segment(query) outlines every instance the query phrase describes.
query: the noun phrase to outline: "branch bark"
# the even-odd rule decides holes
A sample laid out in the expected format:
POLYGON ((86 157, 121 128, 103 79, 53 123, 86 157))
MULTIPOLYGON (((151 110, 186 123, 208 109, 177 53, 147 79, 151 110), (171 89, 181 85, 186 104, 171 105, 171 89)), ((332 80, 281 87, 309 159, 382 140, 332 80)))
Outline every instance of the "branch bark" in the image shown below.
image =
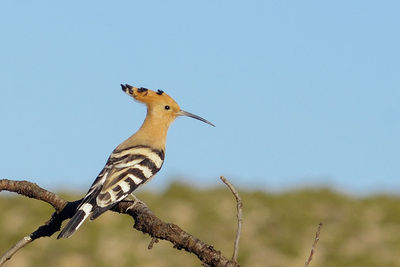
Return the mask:
MULTIPOLYGON (((174 224, 164 222, 154 215, 144 202, 123 201, 114 207, 111 211, 130 215, 134 220, 134 228, 144 233, 148 234, 153 238, 166 240, 173 244, 173 247, 180 250, 182 249, 194 254, 200 259, 203 264, 210 266, 238 267, 239 265, 236 261, 227 259, 222 253, 199 239, 184 231, 178 226, 174 224)), ((81 200, 69 202, 29 181, 17 181, 2 179, 0 182, 0 192, 4 190, 12 192, 35 199, 41 200, 53 206, 56 211, 52 215, 50 219, 35 231, 22 239, 5 253, 0 257, 0 267, 15 254, 20 249, 39 238, 48 236, 49 237, 60 230, 62 222, 67 219, 72 217, 81 200)))
POLYGON ((220 176, 220 178, 228 187, 231 191, 235 198, 237 203, 237 229, 236 236, 234 244, 234 251, 232 257, 232 261, 238 262, 237 261, 238 254, 239 248, 239 240, 241 235, 242 221, 242 208, 243 206, 242 201, 237 190, 236 189, 224 176, 220 176))
POLYGON ((312 259, 316 249, 317 244, 319 240, 320 232, 322 227, 322 223, 319 223, 315 236, 315 238, 311 249, 310 254, 308 258, 305 263, 304 267, 308 267, 312 259))

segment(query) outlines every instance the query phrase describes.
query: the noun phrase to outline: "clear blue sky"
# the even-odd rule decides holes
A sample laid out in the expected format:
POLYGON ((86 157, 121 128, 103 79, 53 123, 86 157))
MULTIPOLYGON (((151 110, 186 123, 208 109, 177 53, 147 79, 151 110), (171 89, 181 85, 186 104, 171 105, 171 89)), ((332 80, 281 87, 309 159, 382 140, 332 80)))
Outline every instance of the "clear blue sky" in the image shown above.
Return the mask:
POLYGON ((145 107, 134 102, 121 91, 119 84, 123 83, 163 90, 176 99, 183 109, 202 116, 216 124, 216 129, 190 118, 179 118, 171 127, 168 138, 165 164, 158 177, 146 187, 153 190, 175 179, 199 185, 220 184, 219 175, 225 175, 239 186, 269 190, 310 185, 331 185, 341 190, 359 193, 383 190, 400 193, 400 1, 218 1, 65 1, 0 1, 1 40, 0 45, 0 148, 0 178, 28 179, 48 188, 66 188, 86 190, 100 171, 113 148, 138 129, 145 116, 145 107))

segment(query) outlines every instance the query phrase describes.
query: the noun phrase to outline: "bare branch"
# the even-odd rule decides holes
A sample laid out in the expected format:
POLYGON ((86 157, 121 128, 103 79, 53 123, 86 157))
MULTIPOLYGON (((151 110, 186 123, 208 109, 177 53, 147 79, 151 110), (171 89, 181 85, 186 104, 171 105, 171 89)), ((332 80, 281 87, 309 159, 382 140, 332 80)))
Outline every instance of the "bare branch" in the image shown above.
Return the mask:
POLYGON ((311 249, 310 254, 308 258, 305 263, 304 267, 308 267, 311 261, 316 248, 316 246, 319 240, 319 237, 322 226, 322 223, 319 223, 316 233, 315 237, 314 242, 311 249))
MULTIPOLYGON (((212 246, 205 243, 184 231, 177 225, 161 221, 142 201, 122 201, 111 210, 116 212, 130 215, 134 220, 134 228, 145 233, 149 234, 152 238, 165 240, 170 242, 178 249, 183 249, 196 255, 201 261, 209 266, 226 266, 239 267, 237 263, 224 257, 220 251, 215 250, 212 246)), ((34 184, 27 181, 15 181, 4 179, 0 181, 0 191, 5 190, 13 192, 32 198, 44 201, 52 205, 56 210, 48 221, 31 234, 20 241, 0 257, 0 267, 6 261, 10 259, 18 250, 37 239, 41 237, 50 236, 61 229, 61 223, 74 215, 75 211, 81 200, 69 202, 50 192, 34 184)))
POLYGON ((150 242, 148 246, 149 251, 151 249, 152 249, 154 244, 159 242, 159 240, 158 239, 153 237, 150 242))
POLYGON ((5 253, 1 256, 0 261, 0 266, 1 266, 13 256, 17 251, 25 246, 31 242, 32 242, 32 238, 29 236, 25 236, 24 238, 19 241, 5 253))
POLYGON ((239 241, 241 233, 242 223, 242 208, 243 206, 242 201, 239 195, 239 194, 233 185, 223 176, 219 178, 226 184, 233 194, 236 200, 237 204, 237 229, 236 236, 234 244, 234 250, 232 258, 232 261, 237 262, 238 253, 239 247, 239 241))
POLYGON ((59 212, 63 209, 68 202, 53 193, 46 190, 38 186, 37 184, 22 180, 23 181, 16 181, 5 179, 0 179, 0 191, 5 190, 17 193, 21 195, 43 201, 48 203, 53 206, 56 211, 59 212))

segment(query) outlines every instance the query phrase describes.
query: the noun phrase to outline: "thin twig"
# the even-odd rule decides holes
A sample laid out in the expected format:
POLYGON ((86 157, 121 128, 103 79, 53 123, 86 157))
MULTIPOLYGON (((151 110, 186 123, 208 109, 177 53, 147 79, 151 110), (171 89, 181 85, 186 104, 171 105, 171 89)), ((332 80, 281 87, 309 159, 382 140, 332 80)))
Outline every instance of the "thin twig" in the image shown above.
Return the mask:
POLYGON ((150 242, 148 246, 148 249, 151 250, 152 249, 154 244, 159 242, 159 240, 157 238, 153 237, 150 242))
POLYGON ((233 261, 237 262, 238 253, 239 247, 239 241, 241 233, 242 223, 242 210, 243 204, 238 192, 235 188, 224 176, 220 176, 220 179, 226 184, 233 194, 236 200, 237 204, 237 229, 236 236, 234 244, 234 250, 232 258, 233 261))
MULTIPOLYGON (((72 217, 73 213, 81 201, 82 200, 78 200, 73 202, 68 202, 60 198, 58 199, 57 203, 50 203, 49 199, 45 200, 43 198, 39 198, 42 200, 49 203, 55 207, 56 210, 61 208, 57 206, 57 204, 64 207, 60 213, 54 212, 51 217, 49 221, 48 221, 42 225, 36 230, 29 235, 25 237, 19 241, 14 245, 0 257, 0 266, 2 266, 6 261, 10 260, 13 255, 21 249, 30 243, 37 239, 45 236, 50 237, 53 233, 58 231, 61 227, 62 222, 66 219, 72 217)), ((35 198, 35 192, 30 192, 32 196, 29 197, 35 198)), ((0 180, 0 189, 1 190, 3 184, 1 184, 4 180, 0 180)), ((23 180, 22 184, 29 183, 29 182, 23 180)), ((40 188, 40 191, 47 190, 40 188)), ((13 181, 14 185, 17 181, 13 181)), ((24 195, 22 192, 20 194, 24 195)))
POLYGON ((309 257, 308 258, 305 263, 304 267, 308 267, 311 261, 316 248, 316 246, 319 240, 320 230, 321 232, 322 223, 319 223, 316 233, 313 245, 312 246, 309 257))
POLYGON ((13 246, 7 251, 4 253, 0 259, 0 266, 1 266, 7 261, 19 250, 31 242, 32 242, 32 238, 30 236, 26 236, 20 240, 13 246))

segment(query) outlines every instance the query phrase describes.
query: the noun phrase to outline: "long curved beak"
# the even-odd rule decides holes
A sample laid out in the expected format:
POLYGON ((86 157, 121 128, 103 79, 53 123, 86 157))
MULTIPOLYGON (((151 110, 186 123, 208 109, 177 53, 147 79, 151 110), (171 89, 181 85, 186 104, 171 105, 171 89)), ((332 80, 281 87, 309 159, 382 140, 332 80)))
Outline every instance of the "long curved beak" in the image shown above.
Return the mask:
POLYGON ((179 115, 182 116, 187 116, 193 118, 194 118, 201 121, 206 123, 214 127, 216 126, 212 123, 208 121, 201 117, 186 111, 182 110, 180 110, 179 115))

